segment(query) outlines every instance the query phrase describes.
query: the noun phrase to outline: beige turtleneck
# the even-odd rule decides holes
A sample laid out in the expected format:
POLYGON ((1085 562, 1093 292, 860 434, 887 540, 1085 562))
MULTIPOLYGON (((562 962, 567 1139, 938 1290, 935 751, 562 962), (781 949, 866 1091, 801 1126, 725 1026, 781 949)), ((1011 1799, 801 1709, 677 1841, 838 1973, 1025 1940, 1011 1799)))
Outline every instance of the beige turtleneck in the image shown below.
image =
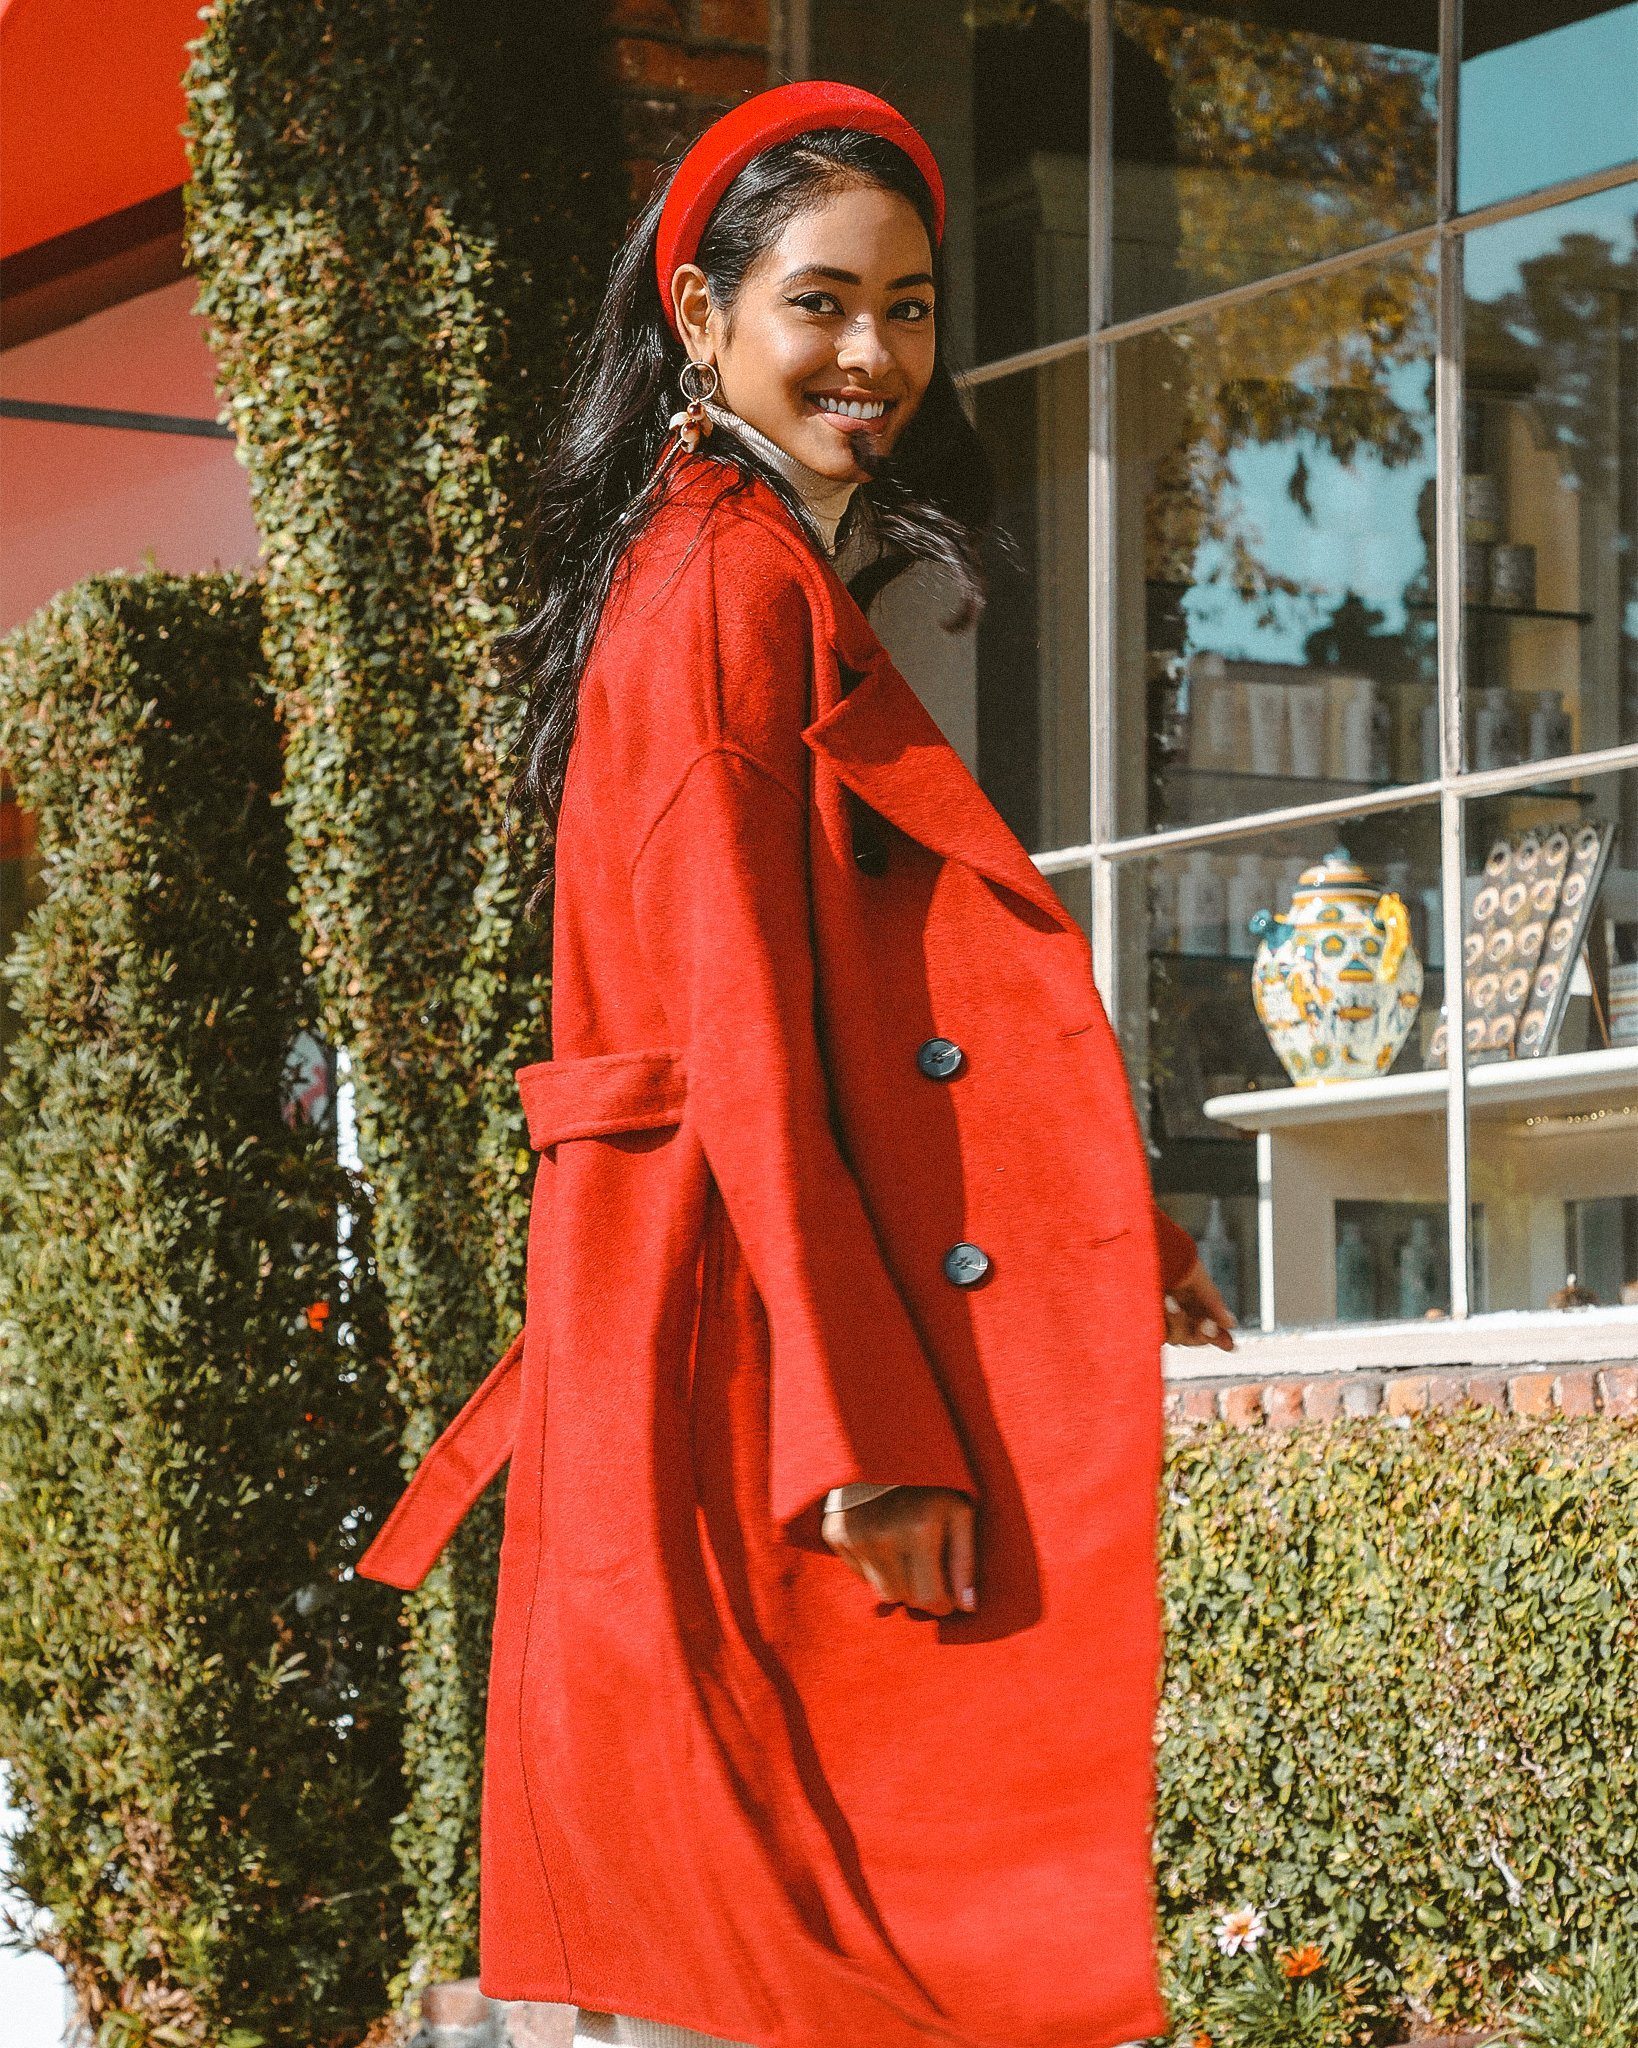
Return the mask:
POLYGON ((827 556, 835 554, 837 529, 857 486, 857 481, 839 481, 823 475, 787 451, 726 406, 714 400, 706 400, 705 409, 712 421, 733 431, 789 481, 801 497, 820 532, 827 556))

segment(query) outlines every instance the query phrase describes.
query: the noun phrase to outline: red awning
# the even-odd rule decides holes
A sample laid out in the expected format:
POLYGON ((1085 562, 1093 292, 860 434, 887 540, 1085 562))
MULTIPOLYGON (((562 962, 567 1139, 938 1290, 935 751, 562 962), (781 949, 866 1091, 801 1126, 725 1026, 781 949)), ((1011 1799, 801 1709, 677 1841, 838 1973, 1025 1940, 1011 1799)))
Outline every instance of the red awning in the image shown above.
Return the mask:
POLYGON ((180 130, 186 111, 180 79, 189 59, 185 44, 200 35, 199 0, 0 0, 0 256, 8 257, 184 183, 188 170, 180 130))

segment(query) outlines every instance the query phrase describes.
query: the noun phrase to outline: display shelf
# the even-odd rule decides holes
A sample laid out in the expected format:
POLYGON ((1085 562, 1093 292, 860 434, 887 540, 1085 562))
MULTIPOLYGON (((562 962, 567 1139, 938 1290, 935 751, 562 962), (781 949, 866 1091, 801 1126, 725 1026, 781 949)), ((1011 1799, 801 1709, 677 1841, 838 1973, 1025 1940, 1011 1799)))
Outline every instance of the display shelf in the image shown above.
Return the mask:
MULTIPOLYGON (((1366 1119, 1443 1114, 1447 1092, 1446 1069, 1437 1068, 1354 1081, 1253 1090, 1208 1098, 1201 1106, 1204 1116, 1247 1131, 1260 1132, 1366 1119)), ((1623 1106, 1638 1099, 1638 1047, 1619 1047, 1598 1051, 1482 1063, 1468 1068, 1469 1114, 1520 1117, 1537 1108, 1586 1110, 1623 1106)))

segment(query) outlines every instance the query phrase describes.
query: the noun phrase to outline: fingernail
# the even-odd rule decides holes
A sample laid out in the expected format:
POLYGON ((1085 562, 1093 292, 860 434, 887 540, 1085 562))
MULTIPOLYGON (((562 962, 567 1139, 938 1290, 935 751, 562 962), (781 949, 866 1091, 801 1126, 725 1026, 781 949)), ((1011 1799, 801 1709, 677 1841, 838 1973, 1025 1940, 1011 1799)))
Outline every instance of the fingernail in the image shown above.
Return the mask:
POLYGON ((968 1587, 962 1590, 960 1597, 960 1604, 963 1610, 970 1612, 976 1608, 976 1593, 974 1588, 968 1587))

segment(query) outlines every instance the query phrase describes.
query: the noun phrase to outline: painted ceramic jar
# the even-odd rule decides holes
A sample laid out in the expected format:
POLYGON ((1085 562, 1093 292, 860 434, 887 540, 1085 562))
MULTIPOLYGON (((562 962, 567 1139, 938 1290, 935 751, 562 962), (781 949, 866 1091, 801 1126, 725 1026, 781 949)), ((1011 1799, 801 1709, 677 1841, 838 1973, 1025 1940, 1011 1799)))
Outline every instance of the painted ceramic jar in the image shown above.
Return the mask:
POLYGON ((1408 911, 1398 893, 1377 886, 1341 845, 1300 875, 1290 908, 1281 917, 1264 908, 1250 917, 1249 928, 1260 940, 1252 971, 1252 993, 1257 1012, 1278 1057, 1297 1086, 1365 1078, 1387 1072, 1400 1051, 1419 1009, 1424 971, 1411 939, 1408 911))

